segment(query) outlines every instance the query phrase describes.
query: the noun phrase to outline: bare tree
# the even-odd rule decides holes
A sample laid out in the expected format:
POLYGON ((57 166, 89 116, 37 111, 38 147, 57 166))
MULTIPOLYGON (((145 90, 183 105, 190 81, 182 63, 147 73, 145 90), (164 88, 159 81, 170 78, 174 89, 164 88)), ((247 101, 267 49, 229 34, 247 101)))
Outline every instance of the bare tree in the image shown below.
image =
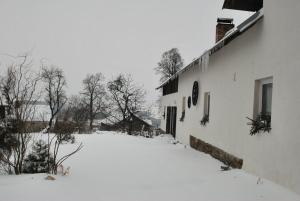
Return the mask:
POLYGON ((66 92, 65 94, 66 80, 62 69, 53 66, 49 67, 42 65, 42 74, 41 74, 43 81, 45 84, 45 99, 48 105, 51 112, 51 115, 49 121, 49 128, 47 129, 51 129, 53 125, 53 122, 60 111, 63 107, 67 101, 66 92))
MULTIPOLYGON (((53 122, 67 101, 67 98, 65 93, 66 81, 63 71, 63 70, 53 66, 49 67, 42 65, 42 72, 41 76, 45 85, 45 99, 49 107, 51 113, 48 126, 48 138, 47 142, 48 146, 48 158, 50 158, 50 151, 53 137, 50 141, 50 135, 49 133, 53 126, 53 122)), ((48 172, 50 172, 51 165, 49 160, 48 165, 48 172)))
POLYGON ((68 102, 68 106, 67 106, 70 111, 70 115, 73 122, 75 123, 76 129, 78 129, 78 132, 81 133, 85 131, 86 130, 85 126, 87 121, 89 117, 89 114, 88 109, 86 104, 81 96, 71 96, 68 102))
POLYGON ((29 123, 35 115, 35 103, 37 102, 40 95, 37 89, 37 85, 39 81, 39 75, 35 74, 30 68, 32 64, 27 53, 26 54, 15 58, 15 61, 7 69, 6 73, 2 79, 0 85, 2 104, 5 104, 10 114, 3 123, 4 134, 15 137, 11 138, 13 145, 0 154, 2 163, 3 163, 13 168, 15 174, 21 174, 23 166, 24 159, 28 148, 28 144, 31 138, 29 123))
POLYGON ((49 106, 51 112, 51 116, 49 121, 48 138, 48 158, 50 158, 51 148, 53 155, 53 163, 48 162, 48 172, 53 172, 51 173, 57 174, 57 169, 63 162, 76 153, 81 150, 83 146, 82 143, 73 151, 70 153, 58 158, 58 154, 60 149, 61 144, 69 140, 71 135, 75 130, 74 124, 69 120, 70 112, 69 108, 63 109, 63 108, 67 102, 66 92, 65 94, 66 81, 63 70, 56 67, 48 67, 42 66, 42 78, 45 84, 46 100, 49 106), (59 113, 62 118, 60 121, 56 121, 53 127, 53 121, 59 117, 59 113), (50 140, 50 128, 54 133, 50 140))
POLYGON ((135 114, 142 109, 143 103, 144 103, 145 93, 146 95, 145 90, 141 87, 135 84, 131 76, 130 75, 126 75, 120 74, 114 79, 108 82, 108 89, 110 93, 110 98, 112 102, 110 105, 111 108, 110 115, 114 118, 120 121, 127 122, 129 122, 130 117, 135 114))
POLYGON ((162 82, 166 80, 175 74, 181 69, 183 65, 183 61, 179 52, 177 48, 172 48, 172 49, 165 52, 162 55, 161 61, 159 62, 157 67, 155 69, 156 73, 161 75, 160 81, 162 82))
POLYGON ((83 90, 82 92, 83 98, 87 106, 89 113, 89 125, 91 131, 93 128, 93 123, 96 116, 98 114, 105 111, 106 107, 105 100, 106 94, 104 82, 104 76, 100 73, 95 73, 97 74, 87 75, 86 77, 83 81, 83 90))

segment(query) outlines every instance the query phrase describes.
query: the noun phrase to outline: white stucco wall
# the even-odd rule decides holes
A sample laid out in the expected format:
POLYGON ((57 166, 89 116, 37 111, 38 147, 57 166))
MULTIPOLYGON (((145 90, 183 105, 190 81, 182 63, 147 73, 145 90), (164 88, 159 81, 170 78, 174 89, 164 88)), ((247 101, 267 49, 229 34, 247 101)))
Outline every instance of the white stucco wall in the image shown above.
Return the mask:
MULTIPOLYGON (((161 106, 178 106, 177 125, 177 139, 185 144, 189 144, 189 136, 192 135, 216 146, 244 160, 244 169, 261 177, 269 179, 288 187, 300 194, 300 130, 300 54, 299 50, 300 44, 299 40, 300 28, 300 0, 264 0, 264 19, 222 49, 211 56, 208 70, 203 73, 197 68, 192 69, 179 77, 179 89, 178 93, 163 97, 161 106), (250 136, 247 117, 253 117, 254 94, 255 80, 273 76, 272 121, 272 131, 254 136, 250 136), (199 81, 200 88, 198 104, 187 109, 184 122, 180 122, 182 96, 191 96, 193 81, 199 81), (210 120, 206 127, 199 125, 203 115, 204 92, 210 92, 211 97, 210 120)), ((165 121, 163 120, 161 129, 165 129, 165 121)))

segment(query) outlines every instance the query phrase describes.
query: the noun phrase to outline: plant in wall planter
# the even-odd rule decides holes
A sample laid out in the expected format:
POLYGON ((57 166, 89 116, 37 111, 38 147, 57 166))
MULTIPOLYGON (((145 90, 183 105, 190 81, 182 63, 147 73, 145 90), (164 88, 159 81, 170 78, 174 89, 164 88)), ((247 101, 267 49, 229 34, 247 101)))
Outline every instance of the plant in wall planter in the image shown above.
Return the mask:
POLYGON ((209 115, 204 115, 201 121, 200 120, 200 124, 203 126, 207 126, 206 125, 209 121, 209 115))
POLYGON ((263 114, 259 115, 254 119, 252 119, 248 117, 246 118, 250 120, 251 121, 247 124, 251 126, 250 133, 251 136, 255 135, 261 132, 268 132, 268 134, 271 130, 271 115, 261 115, 263 114))

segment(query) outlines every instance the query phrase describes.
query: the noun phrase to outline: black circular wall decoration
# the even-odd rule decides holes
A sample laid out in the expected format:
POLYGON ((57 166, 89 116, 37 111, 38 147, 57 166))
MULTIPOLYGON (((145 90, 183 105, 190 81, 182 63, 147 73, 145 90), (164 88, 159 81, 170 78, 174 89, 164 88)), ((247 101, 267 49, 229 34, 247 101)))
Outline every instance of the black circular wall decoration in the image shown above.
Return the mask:
POLYGON ((193 85, 192 95, 192 99, 193 105, 196 105, 198 100, 199 88, 198 82, 196 80, 193 85))
POLYGON ((189 95, 188 99, 188 103, 187 101, 188 107, 189 109, 191 106, 191 97, 189 95))

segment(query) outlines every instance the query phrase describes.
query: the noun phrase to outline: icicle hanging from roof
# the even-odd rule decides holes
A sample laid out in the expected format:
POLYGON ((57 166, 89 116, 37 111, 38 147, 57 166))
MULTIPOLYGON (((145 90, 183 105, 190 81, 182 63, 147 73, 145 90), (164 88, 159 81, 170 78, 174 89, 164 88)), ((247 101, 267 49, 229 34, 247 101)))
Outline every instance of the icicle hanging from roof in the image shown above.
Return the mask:
POLYGON ((198 60, 198 66, 200 69, 202 73, 202 55, 198 60))
POLYGON ((200 59, 201 59, 199 63, 201 63, 201 67, 203 73, 204 72, 207 70, 209 62, 209 55, 210 57, 209 51, 206 51, 202 56, 200 59))

